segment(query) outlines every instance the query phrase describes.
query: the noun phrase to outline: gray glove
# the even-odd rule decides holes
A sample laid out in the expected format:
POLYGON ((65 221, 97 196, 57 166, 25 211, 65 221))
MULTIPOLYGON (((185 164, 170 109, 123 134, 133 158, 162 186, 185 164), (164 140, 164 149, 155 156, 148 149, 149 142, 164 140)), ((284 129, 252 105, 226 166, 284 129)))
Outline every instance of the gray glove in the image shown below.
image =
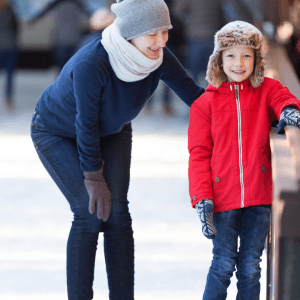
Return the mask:
POLYGON ((214 239, 217 233, 217 231, 214 225, 213 220, 213 214, 214 208, 213 201, 209 199, 204 199, 196 204, 195 206, 201 222, 202 224, 202 232, 205 237, 209 239, 214 239))
POLYGON ((284 108, 281 114, 278 126, 278 130, 277 133, 279 134, 283 134, 284 132, 284 126, 287 125, 292 125, 300 127, 300 114, 299 110, 293 107, 288 107, 284 108))
POLYGON ((111 194, 103 176, 103 166, 99 171, 93 172, 84 172, 84 183, 90 198, 89 203, 89 211, 91 214, 95 213, 95 207, 97 204, 97 217, 103 221, 107 221, 109 217, 111 209, 111 194))

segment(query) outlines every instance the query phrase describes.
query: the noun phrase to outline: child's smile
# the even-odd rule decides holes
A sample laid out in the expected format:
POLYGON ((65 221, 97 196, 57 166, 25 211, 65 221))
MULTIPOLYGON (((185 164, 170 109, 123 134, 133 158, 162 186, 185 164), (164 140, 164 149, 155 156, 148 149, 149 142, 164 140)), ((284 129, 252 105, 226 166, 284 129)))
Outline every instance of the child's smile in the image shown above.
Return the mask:
POLYGON ((228 78, 228 82, 240 82, 245 80, 249 78, 253 71, 254 67, 254 51, 252 48, 240 46, 236 46, 231 48, 227 49, 222 52, 222 63, 223 69, 228 78))

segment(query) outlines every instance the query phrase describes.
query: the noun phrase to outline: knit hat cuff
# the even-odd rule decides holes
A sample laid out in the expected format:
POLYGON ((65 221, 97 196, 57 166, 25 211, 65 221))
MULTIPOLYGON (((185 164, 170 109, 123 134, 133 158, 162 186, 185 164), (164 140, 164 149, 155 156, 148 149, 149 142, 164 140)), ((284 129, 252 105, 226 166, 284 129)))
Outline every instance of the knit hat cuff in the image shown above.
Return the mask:
POLYGON ((141 36, 145 34, 151 33, 152 32, 160 30, 165 28, 170 30, 171 29, 174 27, 171 25, 168 26, 162 26, 157 28, 151 29, 147 31, 143 32, 131 37, 127 38, 126 39, 126 40, 130 40, 136 37, 141 36))

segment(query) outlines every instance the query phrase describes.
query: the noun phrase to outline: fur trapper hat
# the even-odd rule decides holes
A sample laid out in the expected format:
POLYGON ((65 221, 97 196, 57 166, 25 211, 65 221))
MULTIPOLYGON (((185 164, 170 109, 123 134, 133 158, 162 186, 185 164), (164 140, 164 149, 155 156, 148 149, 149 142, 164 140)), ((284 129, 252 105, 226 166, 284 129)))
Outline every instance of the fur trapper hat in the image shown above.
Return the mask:
POLYGON ((117 0, 117 3, 112 4, 111 9, 116 15, 115 22, 117 26, 122 37, 129 40, 142 35, 165 28, 172 29, 170 17, 169 10, 166 4, 163 0, 117 0))
POLYGON ((251 83, 254 88, 258 87, 264 80, 264 70, 265 62, 263 58, 261 49, 262 45, 263 37, 262 33, 254 26, 244 21, 235 21, 229 23, 223 27, 215 34, 214 41, 214 50, 209 60, 205 79, 211 84, 217 88, 221 86, 223 82, 227 82, 227 77, 222 68, 222 51, 238 45, 253 48, 255 53, 255 63, 253 73, 249 78, 251 83))

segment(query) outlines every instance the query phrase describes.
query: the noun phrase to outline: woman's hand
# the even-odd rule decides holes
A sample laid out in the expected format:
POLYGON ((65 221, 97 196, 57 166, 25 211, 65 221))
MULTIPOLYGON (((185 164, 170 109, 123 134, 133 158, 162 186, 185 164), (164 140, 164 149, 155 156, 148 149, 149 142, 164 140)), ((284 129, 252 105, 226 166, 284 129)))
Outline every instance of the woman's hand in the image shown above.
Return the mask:
POLYGON ((95 213, 96 207, 97 205, 97 217, 103 221, 107 221, 109 217, 111 209, 111 194, 103 176, 103 166, 99 171, 93 172, 84 172, 84 183, 90 198, 89 203, 89 211, 91 214, 95 213))

